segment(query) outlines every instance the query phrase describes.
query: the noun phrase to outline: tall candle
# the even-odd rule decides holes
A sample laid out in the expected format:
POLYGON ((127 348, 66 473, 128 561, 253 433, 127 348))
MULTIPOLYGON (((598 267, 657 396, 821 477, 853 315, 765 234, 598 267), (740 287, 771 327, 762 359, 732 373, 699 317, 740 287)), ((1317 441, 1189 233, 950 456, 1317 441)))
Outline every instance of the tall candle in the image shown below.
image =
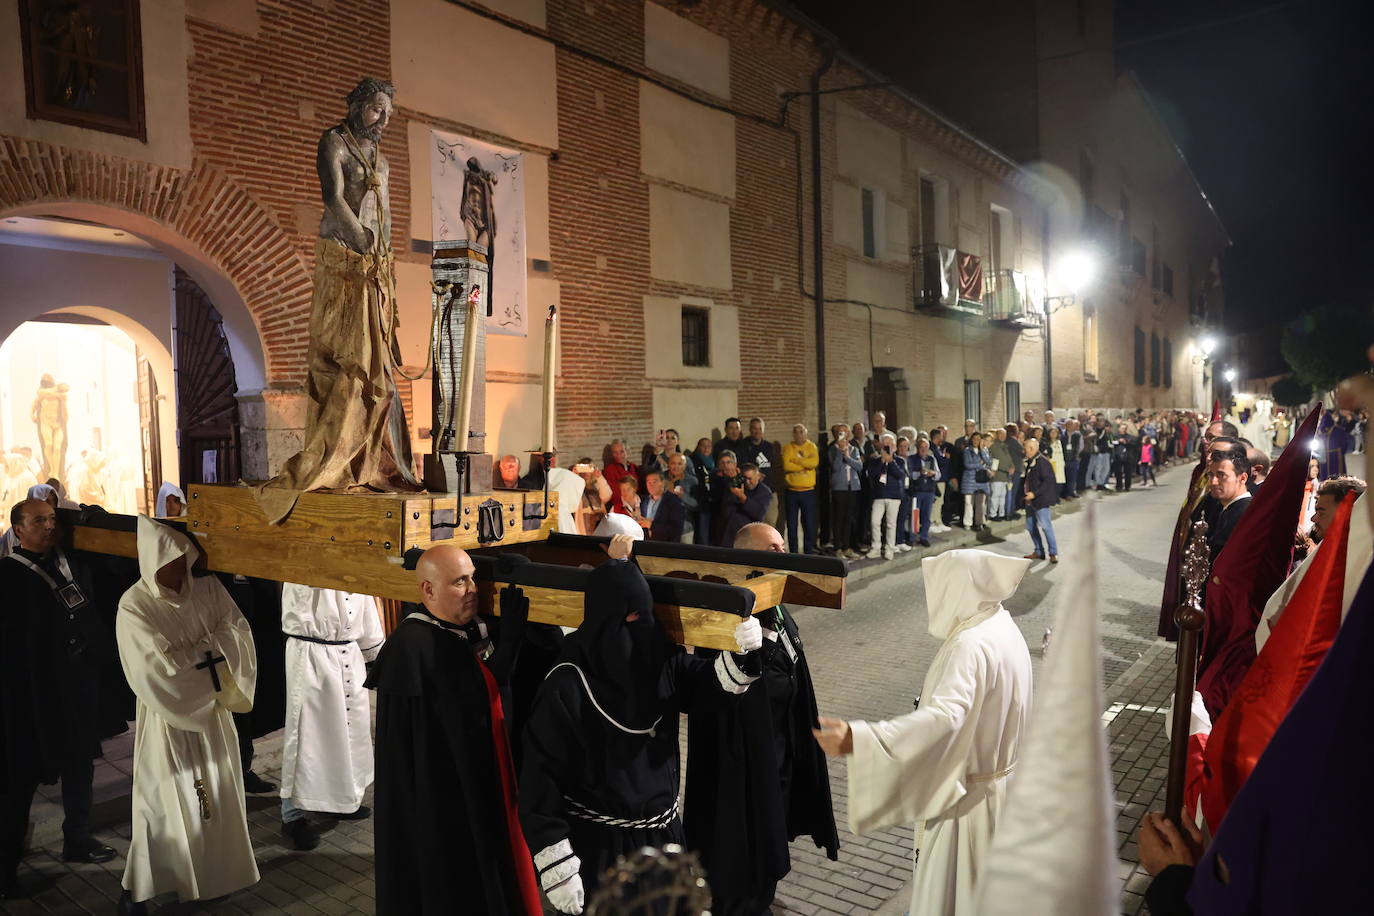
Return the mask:
POLYGON ((457 451, 464 452, 468 451, 477 350, 477 339, 480 328, 479 303, 481 296, 481 288, 475 284, 466 302, 466 309, 460 382, 457 439, 457 451))
POLYGON ((548 453, 554 452, 555 394, 555 386, 557 334, 557 305, 550 305, 545 327, 544 373, 543 386, 542 451, 548 453))

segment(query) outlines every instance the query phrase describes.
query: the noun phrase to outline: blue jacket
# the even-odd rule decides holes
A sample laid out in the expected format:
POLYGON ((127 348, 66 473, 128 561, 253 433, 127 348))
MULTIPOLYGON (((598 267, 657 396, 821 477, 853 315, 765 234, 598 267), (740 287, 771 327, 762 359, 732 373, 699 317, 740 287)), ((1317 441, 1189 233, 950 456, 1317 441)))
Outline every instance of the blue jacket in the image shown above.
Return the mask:
POLYGON ((884 462, 880 457, 874 457, 867 463, 866 472, 870 482, 870 491, 873 499, 901 499, 905 490, 908 475, 903 461, 896 457, 890 462, 884 462))
POLYGON ((847 442, 843 454, 835 443, 828 447, 830 466, 830 486, 832 491, 857 491, 861 489, 861 476, 863 469, 861 455, 857 447, 847 442))
POLYGON ((990 492, 990 483, 976 481, 976 472, 980 469, 988 471, 991 477, 991 457, 986 449, 974 449, 970 447, 964 449, 964 467, 960 483, 960 492, 965 494, 977 492, 990 492))
POLYGON ((938 493, 938 483, 943 479, 937 456, 931 451, 924 458, 914 454, 907 457, 907 462, 910 479, 909 491, 913 493, 938 493), (934 476, 927 477, 920 473, 924 468, 935 472, 934 476))

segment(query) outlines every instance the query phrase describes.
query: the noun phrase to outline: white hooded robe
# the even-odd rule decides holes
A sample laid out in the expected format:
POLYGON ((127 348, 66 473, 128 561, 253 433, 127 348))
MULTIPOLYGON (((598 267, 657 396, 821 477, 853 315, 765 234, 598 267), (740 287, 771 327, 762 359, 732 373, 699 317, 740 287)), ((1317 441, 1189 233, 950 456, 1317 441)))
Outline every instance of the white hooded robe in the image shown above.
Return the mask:
POLYGON ((350 813, 356 811, 373 779, 374 765, 369 696, 365 686, 365 663, 374 661, 384 641, 379 609, 375 597, 287 583, 282 592, 282 629, 287 634, 286 659, 287 704, 281 778, 281 797, 292 799, 295 807, 315 812, 350 813))
POLYGON ((915 822, 916 854, 910 911, 915 916, 965 916, 974 912, 979 865, 988 852, 1029 711, 1032 685, 1030 656, 1022 634, 1001 603, 1014 593, 1031 562, 966 548, 922 560, 931 635, 944 640, 926 675, 918 710, 896 719, 876 723, 851 722, 854 749, 848 765, 850 830, 860 834, 904 822, 915 822))
POLYGON ((254 645, 248 623, 215 576, 187 577, 181 593, 172 593, 154 580, 158 569, 178 558, 194 559, 198 553, 184 534, 141 515, 138 520, 138 548, 141 579, 122 596, 115 626, 122 667, 137 699, 131 838, 123 884, 137 902, 174 890, 183 901, 215 898, 256 883, 259 877, 247 826, 237 736, 231 713, 251 710, 256 672, 254 645), (207 650, 224 659, 216 665, 221 689, 216 692, 208 669, 195 667, 205 661, 207 650), (200 781, 209 810, 203 811, 195 782, 200 781))

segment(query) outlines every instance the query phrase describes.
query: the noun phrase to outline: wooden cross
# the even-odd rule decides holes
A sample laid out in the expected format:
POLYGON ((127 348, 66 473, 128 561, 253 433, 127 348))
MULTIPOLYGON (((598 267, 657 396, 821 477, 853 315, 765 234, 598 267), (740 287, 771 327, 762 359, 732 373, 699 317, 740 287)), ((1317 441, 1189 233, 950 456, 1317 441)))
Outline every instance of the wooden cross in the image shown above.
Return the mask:
POLYGON ((215 692, 221 692, 222 688, 216 665, 228 661, 223 655, 215 656, 212 651, 206 650, 204 654, 205 660, 194 666, 198 669, 208 669, 215 692))
MULTIPOLYGON (((206 569, 406 601, 418 600, 418 581, 405 563, 406 552, 446 542, 469 551, 476 567, 481 613, 499 614, 497 591, 505 582, 519 585, 530 599, 530 621, 575 627, 581 623, 587 568, 604 561, 603 538, 562 535, 553 530, 558 517, 557 494, 510 489, 469 495, 303 492, 291 514, 280 525, 269 525, 249 487, 198 484, 188 487, 187 517, 168 522, 190 534, 205 556, 206 569), (480 542, 477 521, 481 502, 498 501, 502 535, 500 541, 480 542), (504 573, 495 558, 506 552, 523 553, 531 562, 504 573)), ((835 558, 643 541, 636 543, 633 556, 648 579, 658 620, 669 637, 682 644, 717 649, 734 649, 734 630, 741 618, 783 602, 831 608, 843 608, 846 566, 835 558)), ((58 510, 77 550, 136 558, 136 519, 130 516, 58 510)))

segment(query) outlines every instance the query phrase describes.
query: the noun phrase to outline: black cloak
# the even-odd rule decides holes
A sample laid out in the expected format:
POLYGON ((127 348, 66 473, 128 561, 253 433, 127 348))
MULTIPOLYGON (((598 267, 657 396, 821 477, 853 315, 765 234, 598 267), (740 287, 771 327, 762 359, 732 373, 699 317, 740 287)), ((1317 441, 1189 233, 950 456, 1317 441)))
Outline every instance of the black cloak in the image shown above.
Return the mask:
POLYGON ((729 697, 727 682, 736 689, 754 679, 745 669, 758 667, 757 652, 738 658, 728 653, 715 661, 688 654, 669 640, 654 619, 652 594, 639 569, 629 561, 611 560, 596 568, 587 580, 582 627, 565 639, 560 660, 542 684, 525 730, 521 782, 521 814, 526 836, 545 890, 579 873, 589 900, 608 866, 641 847, 683 842, 678 800, 680 764, 679 715, 717 705, 729 697))
MULTIPOLYGON (((20 787, 32 783, 54 784, 67 761, 100 756, 102 733, 99 710, 102 681, 110 666, 119 664, 113 631, 101 618, 92 597, 96 593, 91 575, 78 558, 68 555, 72 579, 86 598, 85 605, 69 610, 45 580, 11 556, 0 560, 0 786, 20 787)), ((16 551, 43 565, 36 556, 17 547, 16 551)), ((61 572, 52 577, 61 582, 61 572)))
POLYGON ((285 638, 282 629, 280 584, 273 581, 219 572, 220 581, 248 622, 252 632, 257 660, 257 677, 252 711, 234 715, 235 726, 242 739, 255 740, 284 727, 286 696, 285 669, 285 638))
MULTIPOLYGON (((539 914, 530 856, 516 824, 513 778, 509 794, 501 783, 501 751, 493 740, 493 719, 502 713, 499 697, 475 650, 478 644, 473 628, 457 628, 420 611, 405 618, 383 646, 365 684, 376 691, 377 724, 374 832, 377 913, 381 916, 426 913, 539 914), (513 853, 518 844, 523 861, 513 853)), ((504 658, 514 651, 511 639, 499 654, 504 658)), ((493 670, 510 669, 493 661, 493 670)))
MULTIPOLYGON (((757 614, 764 626, 785 636, 796 654, 794 659, 782 639, 764 641, 763 678, 748 691, 693 719, 688 734, 685 828, 689 847, 697 851, 716 899, 712 912, 728 912, 730 898, 760 900, 765 913, 773 885, 790 871, 789 841, 807 835, 835 861, 839 847, 825 756, 812 736, 818 713, 813 684, 796 625, 783 605, 757 614)), ((709 658, 719 653, 698 649, 697 654, 709 658)))

